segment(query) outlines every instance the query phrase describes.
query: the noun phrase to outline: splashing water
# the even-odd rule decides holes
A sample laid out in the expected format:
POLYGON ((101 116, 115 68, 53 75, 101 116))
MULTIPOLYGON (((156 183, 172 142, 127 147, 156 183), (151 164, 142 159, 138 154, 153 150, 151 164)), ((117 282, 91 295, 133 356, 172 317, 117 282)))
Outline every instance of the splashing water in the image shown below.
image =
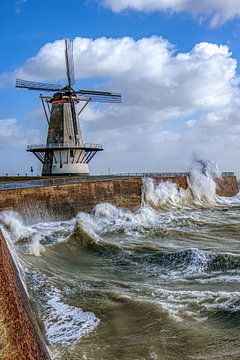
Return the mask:
POLYGON ((217 199, 216 190, 216 183, 213 179, 221 177, 221 172, 219 166, 215 162, 208 160, 204 160, 198 157, 194 159, 194 163, 191 170, 188 183, 193 195, 194 199, 201 202, 201 201, 209 203, 216 203, 217 199))
POLYGON ((37 231, 29 227, 24 225, 21 218, 19 214, 13 211, 3 211, 5 212, 0 212, 0 225, 7 231, 11 233, 11 239, 15 244, 19 241, 26 241, 31 238, 31 236, 37 231))
POLYGON ((157 210, 183 207, 208 206, 226 205, 239 203, 240 199, 238 196, 230 199, 228 198, 218 196, 216 192, 217 190, 217 185, 215 179, 221 178, 221 172, 218 165, 214 162, 197 158, 195 159, 188 178, 188 187, 186 190, 178 187, 175 183, 166 182, 162 182, 156 186, 151 178, 144 179, 143 186, 143 202, 145 206, 149 206, 157 210))

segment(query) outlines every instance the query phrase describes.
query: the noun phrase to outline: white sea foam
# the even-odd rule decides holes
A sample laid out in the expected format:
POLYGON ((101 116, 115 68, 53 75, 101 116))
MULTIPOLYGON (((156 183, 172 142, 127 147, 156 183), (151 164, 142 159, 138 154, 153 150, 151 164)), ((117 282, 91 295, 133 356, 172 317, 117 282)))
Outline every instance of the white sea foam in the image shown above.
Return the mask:
POLYGON ((231 283, 240 283, 240 276, 239 271, 228 271, 227 274, 223 274, 222 272, 216 273, 212 273, 207 276, 207 274, 205 274, 205 276, 200 278, 194 279, 195 282, 201 284, 207 284, 226 283, 224 284, 231 283))
POLYGON ((111 204, 107 203, 103 204, 103 203, 97 205, 94 210, 94 215, 99 218, 104 218, 106 217, 111 218, 115 218, 124 216, 125 218, 125 212, 111 204))
POLYGON ((47 338, 51 344, 72 344, 96 328, 100 322, 100 320, 96 318, 94 314, 90 312, 83 312, 81 309, 67 304, 62 301, 60 293, 58 290, 54 289, 49 293, 47 295, 48 299, 46 303, 45 310, 44 322, 46 331, 47 338))
MULTIPOLYGON (((168 273, 168 279, 175 280, 182 280, 191 276, 198 274, 203 274, 205 271, 206 267, 209 257, 209 253, 195 248, 193 248, 188 250, 188 251, 190 255, 189 263, 184 269, 184 267, 179 270, 181 271, 172 271, 168 273)), ((180 258, 179 261, 181 261, 180 258)))
POLYGON ((71 345, 80 340, 79 339, 95 329, 99 325, 100 321, 92 312, 86 312, 81 310, 81 308, 67 304, 61 291, 51 284, 48 278, 44 276, 41 272, 34 270, 28 270, 27 273, 30 285, 37 298, 40 305, 40 310, 45 329, 46 336, 51 345, 55 345, 59 344, 64 345, 71 345))
POLYGON ((188 181, 188 188, 186 189, 178 188, 176 183, 162 182, 156 186, 152 179, 148 178, 143 180, 143 200, 144 204, 149 206, 159 211, 169 209, 174 209, 183 208, 188 209, 189 207, 202 206, 210 206, 214 205, 217 206, 217 202, 218 198, 216 194, 216 184, 212 177, 208 173, 207 175, 201 174, 195 171, 190 174, 188 181))
POLYGON ((154 302, 158 304, 175 320, 180 321, 185 319, 190 316, 191 319, 199 321, 204 320, 212 314, 212 310, 218 311, 219 310, 224 310, 229 311, 230 308, 233 312, 239 311, 239 300, 240 292, 235 291, 231 292, 223 291, 194 291, 182 290, 178 291, 162 289, 156 290, 154 288, 151 294, 154 302))
POLYGON ((5 235, 8 239, 9 244, 12 245, 12 250, 17 251, 19 250, 24 253, 32 254, 36 256, 40 256, 45 250, 45 245, 52 244, 63 241, 70 235, 73 230, 74 226, 76 222, 76 218, 69 221, 55 222, 48 222, 40 223, 29 226, 25 225, 20 215, 13 211, 4 211, 0 213, 0 225, 5 235))

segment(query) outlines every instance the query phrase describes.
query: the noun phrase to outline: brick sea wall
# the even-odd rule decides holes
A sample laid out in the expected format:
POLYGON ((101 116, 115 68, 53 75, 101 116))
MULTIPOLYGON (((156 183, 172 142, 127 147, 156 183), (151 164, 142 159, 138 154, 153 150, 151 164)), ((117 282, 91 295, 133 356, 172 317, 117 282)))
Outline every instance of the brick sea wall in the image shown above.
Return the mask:
POLYGON ((218 195, 223 196, 230 197, 234 196, 238 194, 239 190, 238 184, 236 176, 224 176, 226 177, 216 179, 217 187, 217 191, 218 195))
MULTIPOLYGON (((133 210, 137 209, 141 205, 142 180, 139 176, 135 178, 119 179, 100 181, 85 182, 74 184, 30 188, 0 191, 0 210, 12 209, 20 213, 27 223, 32 223, 41 221, 62 220, 67 220, 74 216, 80 211, 90 212, 97 204, 107 202, 120 207, 133 210)), ((217 180, 218 189, 217 191, 220 196, 235 196, 238 192, 238 186, 236 176, 227 176, 217 180)), ((184 176, 180 177, 175 177, 163 178, 157 177, 153 180, 157 184, 161 182, 169 182, 176 183, 178 187, 186 189, 188 185, 187 177, 184 176)))
POLYGON ((29 300, 26 294, 20 279, 15 265, 13 261, 5 240, 1 232, 0 233, 0 314, 1 318, 7 331, 7 348, 11 350, 11 355, 7 350, 4 354, 4 348, 2 349, 3 355, 0 360, 19 360, 23 359, 36 360, 46 360, 50 359, 46 348, 38 330, 36 320, 30 306, 29 300))

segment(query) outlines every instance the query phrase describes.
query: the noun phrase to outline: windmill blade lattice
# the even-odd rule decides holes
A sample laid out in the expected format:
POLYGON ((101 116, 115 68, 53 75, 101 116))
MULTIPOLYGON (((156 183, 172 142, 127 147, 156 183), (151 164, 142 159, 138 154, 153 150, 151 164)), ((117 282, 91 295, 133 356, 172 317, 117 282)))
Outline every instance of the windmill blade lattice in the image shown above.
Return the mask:
POLYGON ((60 84, 56 84, 37 82, 29 81, 20 79, 16 79, 16 85, 14 85, 18 88, 23 88, 31 90, 46 91, 52 91, 50 92, 60 91, 62 90, 62 86, 61 88, 60 84))
POLYGON ((73 41, 69 39, 65 39, 65 52, 66 68, 66 72, 68 80, 69 85, 69 89, 71 89, 71 87, 75 82, 75 73, 74 68, 73 49, 73 41))
POLYGON ((82 101, 101 102, 117 103, 121 103, 121 94, 101 91, 83 90, 79 90, 75 92, 76 94, 80 95, 79 100, 82 101))

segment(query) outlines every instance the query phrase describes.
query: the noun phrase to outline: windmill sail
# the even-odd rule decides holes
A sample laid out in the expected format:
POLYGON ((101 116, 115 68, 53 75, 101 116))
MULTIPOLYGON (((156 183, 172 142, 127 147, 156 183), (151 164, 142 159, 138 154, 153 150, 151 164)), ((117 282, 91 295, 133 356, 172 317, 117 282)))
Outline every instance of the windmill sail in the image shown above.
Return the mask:
POLYGON ((89 101, 89 100, 93 102, 102 102, 117 103, 121 103, 121 94, 101 91, 83 90, 79 90, 75 92, 76 94, 80 95, 79 99, 83 101, 89 101))
POLYGON ((66 68, 66 72, 68 80, 69 89, 71 89, 71 87, 75 82, 74 62, 73 57, 73 41, 68 39, 65 39, 65 52, 66 68))
POLYGON ((29 81, 20 79, 16 79, 16 85, 14 85, 18 88, 24 88, 30 90, 47 91, 51 92, 60 91, 62 90, 62 86, 61 88, 60 84, 53 84, 49 83, 37 82, 29 81))

